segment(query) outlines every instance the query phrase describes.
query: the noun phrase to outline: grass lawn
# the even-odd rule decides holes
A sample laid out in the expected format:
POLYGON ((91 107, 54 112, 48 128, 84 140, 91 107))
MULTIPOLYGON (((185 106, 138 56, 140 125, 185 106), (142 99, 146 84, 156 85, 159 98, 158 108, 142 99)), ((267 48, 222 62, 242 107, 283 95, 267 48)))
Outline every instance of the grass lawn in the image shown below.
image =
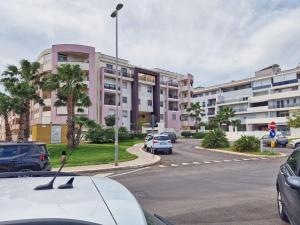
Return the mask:
POLYGON ((256 155, 265 156, 274 156, 281 155, 277 152, 273 151, 254 152, 242 152, 234 151, 232 146, 224 148, 220 148, 220 150, 224 150, 234 152, 243 153, 256 155))
MULTIPOLYGON (((107 144, 80 144, 80 146, 74 150, 72 155, 66 165, 67 166, 80 166, 87 165, 106 164, 114 162, 114 143, 109 143, 107 144)), ((48 144, 47 147, 50 154, 51 161, 52 167, 60 167, 60 156, 62 151, 67 151, 66 144, 48 144)), ((119 162, 132 160, 138 157, 127 152, 126 149, 131 146, 137 143, 141 143, 143 140, 131 140, 125 141, 119 143, 119 162)))

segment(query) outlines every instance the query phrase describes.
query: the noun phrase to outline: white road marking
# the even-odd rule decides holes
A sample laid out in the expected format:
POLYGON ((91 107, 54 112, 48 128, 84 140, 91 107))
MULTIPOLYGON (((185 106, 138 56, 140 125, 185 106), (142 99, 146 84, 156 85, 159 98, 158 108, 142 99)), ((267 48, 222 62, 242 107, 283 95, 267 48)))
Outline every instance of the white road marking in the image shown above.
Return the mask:
POLYGON ((177 167, 179 165, 177 164, 171 164, 172 167, 177 167))
POLYGON ((208 164, 212 163, 208 161, 203 161, 203 163, 208 164))
POLYGON ((213 161, 216 163, 220 163, 222 161, 216 160, 213 161))
POLYGON ((182 163, 182 165, 189 165, 191 163, 182 163))
POLYGON ((145 167, 143 168, 142 168, 131 171, 126 172, 113 175, 109 175, 108 177, 115 177, 124 175, 133 173, 143 170, 150 168, 152 167, 145 167))
POLYGON ((251 158, 251 160, 258 160, 258 158, 251 158))
POLYGON ((241 160, 248 161, 251 159, 244 158, 241 160))
POLYGON ((168 166, 165 165, 159 165, 159 167, 164 168, 168 166))
POLYGON ((231 162, 233 160, 222 160, 225 162, 231 162))
POLYGON ((234 159, 232 160, 237 162, 242 160, 237 159, 234 159))
POLYGON ((261 157, 263 158, 260 159, 269 159, 267 158, 261 157))
POLYGON ((193 164, 198 165, 202 163, 197 162, 193 162, 193 164))

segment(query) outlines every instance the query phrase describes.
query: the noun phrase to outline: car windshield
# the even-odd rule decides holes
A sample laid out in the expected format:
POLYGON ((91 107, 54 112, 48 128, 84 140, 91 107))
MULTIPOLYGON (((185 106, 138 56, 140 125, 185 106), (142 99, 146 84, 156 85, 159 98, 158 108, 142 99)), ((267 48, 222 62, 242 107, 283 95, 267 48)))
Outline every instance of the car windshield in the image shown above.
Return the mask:
POLYGON ((157 136, 153 138, 156 140, 161 141, 171 140, 170 139, 168 136, 157 136))

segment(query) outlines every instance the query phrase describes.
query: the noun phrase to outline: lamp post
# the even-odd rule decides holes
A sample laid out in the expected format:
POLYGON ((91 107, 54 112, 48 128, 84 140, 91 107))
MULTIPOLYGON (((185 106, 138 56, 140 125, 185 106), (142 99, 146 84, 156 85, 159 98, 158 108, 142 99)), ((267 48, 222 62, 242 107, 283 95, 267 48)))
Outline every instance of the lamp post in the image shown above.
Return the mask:
POLYGON ((116 6, 116 9, 112 12, 111 16, 112 18, 116 18, 116 56, 115 60, 116 82, 116 98, 115 102, 116 106, 115 125, 115 162, 115 166, 118 166, 118 136, 119 118, 119 112, 118 108, 119 104, 118 92, 119 88, 119 84, 118 65, 118 11, 122 9, 123 5, 124 4, 120 3, 116 6))

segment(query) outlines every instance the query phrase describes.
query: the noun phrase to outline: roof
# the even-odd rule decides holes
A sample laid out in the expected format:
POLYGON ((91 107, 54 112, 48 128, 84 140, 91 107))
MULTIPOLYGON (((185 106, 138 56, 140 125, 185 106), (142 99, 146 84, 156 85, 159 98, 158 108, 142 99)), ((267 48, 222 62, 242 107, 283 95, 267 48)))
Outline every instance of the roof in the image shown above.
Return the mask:
POLYGON ((7 146, 22 145, 46 145, 45 143, 39 142, 0 142, 0 146, 7 146))
MULTIPOLYGON (((42 219, 49 218, 79 220, 100 224, 137 225, 146 225, 145 217, 142 210, 133 195, 123 186, 117 182, 108 178, 98 177, 79 176, 75 178, 73 183, 74 189, 63 189, 41 190, 38 191, 32 190, 38 185, 44 184, 50 181, 50 177, 5 178, 0 180, 0 201, 3 206, 0 211, 0 222, 5 221, 31 219, 42 219)), ((57 177, 54 187, 67 182, 72 177, 57 177)))

